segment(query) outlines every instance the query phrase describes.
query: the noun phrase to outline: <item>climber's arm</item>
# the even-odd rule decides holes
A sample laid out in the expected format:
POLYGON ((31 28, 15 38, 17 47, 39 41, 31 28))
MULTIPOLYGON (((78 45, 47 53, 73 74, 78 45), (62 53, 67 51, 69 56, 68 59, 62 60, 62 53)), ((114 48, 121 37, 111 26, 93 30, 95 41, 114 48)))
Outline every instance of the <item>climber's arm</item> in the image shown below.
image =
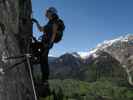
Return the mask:
POLYGON ((37 27, 40 32, 43 32, 43 27, 41 26, 40 25, 38 21, 36 19, 32 18, 32 21, 36 23, 37 27))
POLYGON ((41 27, 39 23, 36 23, 37 27, 40 32, 44 32, 42 31, 44 30, 42 26, 41 27))

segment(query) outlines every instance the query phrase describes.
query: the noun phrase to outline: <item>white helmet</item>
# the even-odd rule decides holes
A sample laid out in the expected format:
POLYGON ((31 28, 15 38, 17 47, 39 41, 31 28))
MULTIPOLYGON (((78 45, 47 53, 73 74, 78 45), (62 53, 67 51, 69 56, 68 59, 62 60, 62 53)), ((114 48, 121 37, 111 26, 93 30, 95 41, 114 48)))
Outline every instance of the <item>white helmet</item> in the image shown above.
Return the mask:
POLYGON ((48 9, 47 7, 47 12, 51 12, 53 14, 57 14, 57 11, 55 7, 49 7, 48 9))

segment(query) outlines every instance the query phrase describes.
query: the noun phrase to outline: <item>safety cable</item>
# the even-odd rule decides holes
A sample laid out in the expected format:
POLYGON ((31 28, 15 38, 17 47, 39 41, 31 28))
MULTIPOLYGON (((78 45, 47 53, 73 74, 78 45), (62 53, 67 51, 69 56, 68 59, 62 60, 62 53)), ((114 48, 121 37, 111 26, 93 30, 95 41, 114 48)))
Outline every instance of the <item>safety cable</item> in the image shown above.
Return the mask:
POLYGON ((25 62, 27 60, 23 60, 19 62, 14 64, 15 65, 13 65, 2 70, 1 69, 1 73, 2 75, 14 68, 21 64, 25 62))
POLYGON ((2 69, 4 68, 0 69, 0 74, 2 75, 6 74, 4 73, 7 72, 21 64, 25 62, 26 61, 28 65, 28 68, 30 76, 31 81, 34 94, 34 96, 35 100, 39 100, 37 98, 36 89, 35 91, 35 86, 32 73, 30 60, 29 59, 31 58, 31 54, 28 53, 30 49, 29 50, 30 46, 30 43, 28 43, 27 49, 27 53, 23 55, 14 56, 8 57, 3 57, 2 55, 2 61, 6 61, 12 59, 13 60, 14 59, 18 59, 27 58, 23 60, 19 62, 18 62, 11 66, 4 69, 2 69))
POLYGON ((28 65, 30 76, 32 84, 32 86, 34 94, 35 100, 37 100, 37 96, 35 88, 35 86, 32 74, 31 66, 29 58, 30 57, 26 55, 26 60, 28 65))

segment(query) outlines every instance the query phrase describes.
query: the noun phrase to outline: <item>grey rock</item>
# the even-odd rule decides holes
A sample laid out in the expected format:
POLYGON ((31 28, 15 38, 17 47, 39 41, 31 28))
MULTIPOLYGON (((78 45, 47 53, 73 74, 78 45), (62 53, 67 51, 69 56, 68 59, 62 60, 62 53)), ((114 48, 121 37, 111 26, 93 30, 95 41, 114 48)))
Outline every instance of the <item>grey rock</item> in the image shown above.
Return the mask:
MULTIPOLYGON (((19 55, 26 53, 26 48, 24 48, 28 46, 28 44, 27 42, 32 34, 32 24, 30 19, 31 13, 31 1, 29 0, 0 0, 0 68, 2 68, 4 69, 9 67, 21 61, 23 59, 10 59, 6 61, 2 61, 2 56, 7 57, 19 55)), ((29 75, 28 68, 26 62, 20 64, 16 67, 8 71, 3 75, 0 75, 0 100, 34 100, 33 90, 31 85, 31 81, 29 75)))

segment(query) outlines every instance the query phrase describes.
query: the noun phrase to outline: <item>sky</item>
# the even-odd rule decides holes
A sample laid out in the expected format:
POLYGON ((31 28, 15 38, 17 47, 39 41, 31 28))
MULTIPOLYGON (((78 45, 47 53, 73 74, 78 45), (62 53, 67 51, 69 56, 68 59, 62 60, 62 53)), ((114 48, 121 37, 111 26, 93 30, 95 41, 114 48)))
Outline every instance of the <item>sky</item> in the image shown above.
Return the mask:
MULTIPOLYGON (((91 48, 95 48, 97 44, 101 43, 105 40, 110 40, 116 38, 120 36, 123 36, 127 34, 133 34, 133 5, 133 0, 32 0, 33 17, 37 19, 42 26, 46 24, 48 21, 46 17, 45 18, 44 13, 47 8, 52 6, 56 8, 61 19, 63 19, 65 24, 66 28, 64 32, 63 40, 59 43, 54 45, 54 46, 50 51, 49 55, 58 56, 59 56, 67 52, 88 52, 91 48)), ((44 33, 40 33, 37 29, 35 25, 34 24, 33 31, 33 35, 37 37, 41 36, 44 33)))

